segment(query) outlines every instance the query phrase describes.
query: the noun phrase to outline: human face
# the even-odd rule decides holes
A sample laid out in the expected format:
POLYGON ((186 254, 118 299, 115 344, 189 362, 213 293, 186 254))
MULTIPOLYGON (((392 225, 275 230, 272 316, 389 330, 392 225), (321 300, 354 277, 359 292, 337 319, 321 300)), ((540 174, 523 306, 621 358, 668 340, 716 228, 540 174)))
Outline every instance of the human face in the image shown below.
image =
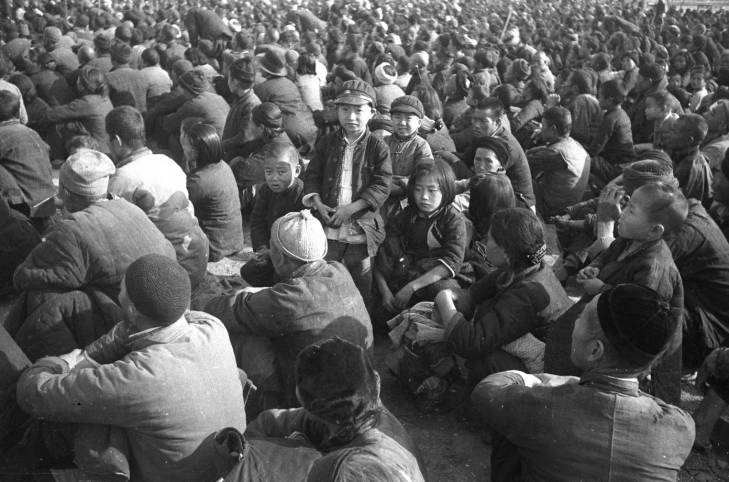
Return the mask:
POLYGON ((705 80, 703 75, 704 74, 698 73, 691 75, 691 85, 694 90, 699 90, 705 88, 705 80))
POLYGON ((347 104, 339 104, 338 109, 338 119, 347 136, 356 136, 362 133, 366 128, 368 121, 373 117, 373 108, 368 104, 359 105, 347 104))
POLYGON ((264 174, 266 183, 273 192, 278 193, 282 192, 289 188, 294 182, 295 178, 298 174, 299 169, 298 164, 294 167, 288 159, 267 159, 264 165, 264 174))
POLYGON ((729 112, 728 107, 724 105, 725 104, 720 102, 712 104, 709 108, 703 115, 707 123, 710 135, 724 134, 729 123, 729 112))
POLYGON ((481 147, 476 150, 474 161, 474 174, 479 177, 484 176, 490 173, 494 173, 502 166, 495 152, 490 149, 481 147))
POLYGON ((192 145, 190 141, 188 136, 181 132, 180 135, 180 144, 182 148, 184 156, 185 161, 189 164, 193 163, 196 159, 197 153, 195 149, 192 145))
POLYGON ((408 137, 417 132, 421 124, 421 120, 417 115, 409 113, 399 112, 392 112, 392 120, 396 134, 401 137, 408 137))
POLYGON ((719 170, 713 174, 712 186, 714 194, 714 200, 719 203, 725 206, 729 206, 729 179, 725 176, 721 170, 719 170))
POLYGON ((436 211, 442 203, 443 195, 440 187, 432 175, 424 176, 416 180, 413 190, 413 196, 417 208, 421 214, 428 215, 436 211))
POLYGON ((681 76, 677 74, 675 75, 670 76, 668 83, 670 88, 674 89, 682 87, 681 86, 681 76))
POLYGON ((643 190, 639 189, 634 192, 627 205, 621 214, 618 223, 618 233, 620 237, 631 240, 645 240, 649 239, 654 228, 655 224, 651 222, 647 210, 650 205, 650 200, 643 190))
POLYGON ((674 67, 677 71, 681 71, 685 69, 687 65, 687 62, 685 57, 681 55, 675 57, 672 63, 674 67))
POLYGON ((505 251, 494 239, 490 231, 489 231, 486 244, 486 257, 489 263, 499 268, 507 268, 509 265, 509 260, 505 251))
POLYGON ((571 340, 571 348, 570 359, 575 366, 584 370, 591 368, 595 362, 595 350, 597 347, 596 343, 601 343, 595 336, 594 324, 599 323, 597 316, 597 304, 600 294, 586 305, 582 312, 576 321, 573 330, 571 340))
POLYGON ((604 96, 605 95, 601 92, 600 92, 598 97, 599 105, 601 109, 606 110, 611 107, 612 103, 611 99, 604 96))
POLYGON ((626 72, 630 71, 634 69, 636 65, 632 58, 626 56, 622 59, 621 64, 621 68, 626 72))
POLYGON ((648 120, 656 120, 663 119, 666 113, 663 110, 656 102, 653 98, 648 98, 646 102, 645 115, 648 120))
POLYGON ((495 119, 494 112, 489 109, 475 109, 471 117, 472 129, 472 135, 476 138, 481 138, 493 135, 499 127, 499 122, 495 119))

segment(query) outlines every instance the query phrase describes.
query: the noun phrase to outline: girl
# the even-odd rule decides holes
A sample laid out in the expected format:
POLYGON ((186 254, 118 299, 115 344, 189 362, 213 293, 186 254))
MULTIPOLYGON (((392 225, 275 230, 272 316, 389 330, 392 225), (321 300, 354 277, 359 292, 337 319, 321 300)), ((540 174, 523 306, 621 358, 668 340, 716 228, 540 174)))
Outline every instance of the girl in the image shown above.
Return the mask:
POLYGON ((546 250, 542 225, 534 213, 525 208, 507 208, 496 212, 492 218, 486 245, 487 258, 499 269, 476 282, 467 293, 458 296, 449 290, 442 291, 436 296, 435 306, 445 325, 445 337, 453 346, 456 354, 465 358, 470 382, 475 383, 492 373, 513 369, 526 372, 527 368, 522 360, 524 352, 518 357, 505 351, 503 347, 530 333, 543 343, 532 343, 532 350, 537 350, 543 359, 545 337, 550 323, 569 308, 571 302, 552 270, 543 260, 546 250))
POLYGON ((215 128, 208 124, 200 123, 195 117, 182 121, 180 141, 187 163, 193 169, 188 176, 187 185, 190 200, 195 207, 195 212, 201 227, 209 239, 209 261, 214 262, 244 249, 243 240, 242 221, 239 196, 235 178, 231 169, 222 159, 222 144, 215 128))
POLYGON ((374 275, 386 314, 394 314, 418 301, 427 300, 432 301, 437 292, 448 287, 457 288, 458 284, 454 278, 459 272, 468 242, 464 217, 451 203, 455 196, 455 181, 452 169, 443 160, 417 165, 408 182, 408 206, 388 223, 386 240, 377 257, 374 275))

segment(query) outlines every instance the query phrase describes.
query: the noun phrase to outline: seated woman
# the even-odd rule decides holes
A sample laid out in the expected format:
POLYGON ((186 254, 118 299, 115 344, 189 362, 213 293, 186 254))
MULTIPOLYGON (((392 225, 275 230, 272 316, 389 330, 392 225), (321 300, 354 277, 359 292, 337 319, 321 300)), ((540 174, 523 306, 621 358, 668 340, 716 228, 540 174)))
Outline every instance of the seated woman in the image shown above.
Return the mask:
POLYGON ((511 128, 512 132, 525 150, 533 145, 532 136, 539 125, 541 118, 544 113, 547 100, 549 94, 549 90, 544 80, 539 77, 528 82, 524 88, 520 105, 521 109, 511 119, 511 128))
MULTIPOLYGON (((542 225, 534 213, 527 209, 519 208, 508 208, 495 213, 491 221, 486 250, 488 260, 499 268, 474 284, 468 292, 460 294, 445 290, 437 295, 435 305, 445 325, 445 339, 451 343, 457 355, 465 358, 470 383, 475 384, 489 374, 512 369, 528 371, 522 360, 504 351, 502 347, 529 333, 544 342, 550 323, 569 308, 571 302, 552 270, 543 260, 546 249, 542 225)), ((544 346, 543 342, 539 348, 543 354, 544 346)))
POLYGON ((386 312, 381 315, 394 314, 418 301, 428 300, 432 301, 436 293, 442 289, 459 287, 458 282, 454 279, 459 273, 468 241, 464 216, 452 205, 455 195, 455 182, 452 168, 442 161, 417 165, 408 182, 408 206, 388 223, 386 240, 377 257, 374 276, 386 312))
POLYGON ((187 181, 187 188, 190 199, 194 206, 199 223, 209 240, 209 261, 214 262, 242 250, 244 246, 240 202, 235 178, 231 169, 222 159, 222 143, 216 129, 208 124, 201 123, 193 117, 182 122, 180 140, 187 165, 192 169, 187 181))

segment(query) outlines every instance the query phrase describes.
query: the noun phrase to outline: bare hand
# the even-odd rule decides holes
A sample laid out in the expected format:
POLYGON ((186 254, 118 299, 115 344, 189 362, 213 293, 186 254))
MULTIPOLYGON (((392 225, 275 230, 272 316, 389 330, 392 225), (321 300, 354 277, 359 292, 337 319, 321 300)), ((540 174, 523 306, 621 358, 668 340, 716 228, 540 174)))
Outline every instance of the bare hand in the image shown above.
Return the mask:
POLYGON ((599 198, 597 212, 598 220, 603 221, 617 221, 620 216, 622 210, 621 206, 621 202, 626 196, 625 192, 622 187, 614 186, 607 186, 601 193, 599 198))
POLYGON ((414 293, 414 291, 411 285, 407 284, 401 289, 398 292, 395 296, 393 304, 397 310, 402 310, 406 308, 411 298, 414 293))
POLYGON ((328 206, 319 200, 315 205, 315 207, 325 225, 331 225, 332 221, 331 214, 335 212, 335 209, 328 206))
POLYGON ((587 279, 583 281, 577 281, 582 285, 584 290, 586 294, 591 295, 596 295, 601 291, 605 284, 604 282, 597 278, 593 278, 591 279, 587 279))
POLYGON ((331 226, 336 228, 340 226, 349 222, 353 213, 350 205, 346 205, 344 206, 340 206, 335 209, 332 209, 331 221, 330 222, 331 226))
POLYGON ((267 248, 262 248, 257 251, 253 256, 253 260, 260 263, 265 261, 270 258, 270 250, 267 248))
POLYGON ((390 313, 395 313, 399 310, 395 306, 394 302, 395 298, 391 291, 388 288, 385 293, 382 294, 382 299, 383 307, 390 313))
POLYGON ((596 278, 599 274, 600 270, 599 268, 592 266, 588 266, 577 272, 576 279, 579 283, 587 280, 596 278))

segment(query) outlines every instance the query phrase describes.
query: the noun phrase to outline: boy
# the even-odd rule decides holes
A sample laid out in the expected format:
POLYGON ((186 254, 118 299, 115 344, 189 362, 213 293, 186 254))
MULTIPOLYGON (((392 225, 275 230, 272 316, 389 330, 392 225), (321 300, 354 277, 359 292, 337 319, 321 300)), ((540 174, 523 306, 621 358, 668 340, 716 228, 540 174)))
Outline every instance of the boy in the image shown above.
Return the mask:
MULTIPOLYGON (((677 188, 664 183, 654 183, 643 186, 635 191, 620 216, 617 229, 619 236, 601 256, 579 272, 576 279, 583 287, 586 295, 576 306, 586 303, 594 296, 618 284, 631 283, 655 290, 665 302, 670 304, 673 316, 680 317, 683 307, 683 289, 679 272, 675 264, 670 250, 663 239, 664 234, 676 231, 683 225, 688 213, 688 201, 677 188)), ((682 332, 677 330, 673 341, 663 360, 653 370, 652 381, 655 387, 654 394, 667 402, 676 404, 680 402, 681 352, 682 332)))
POLYGON ((691 72, 690 84, 693 91, 689 101, 689 109, 691 112, 698 113, 703 99, 708 93, 706 85, 706 71, 705 67, 700 65, 693 68, 691 72))
POLYGON ((697 114, 687 114, 679 116, 673 124, 669 135, 666 139, 665 150, 671 157, 674 163, 674 173, 679 182, 682 191, 687 198, 693 198, 701 201, 705 208, 710 209, 713 194, 711 186, 712 180, 712 172, 700 148, 708 132, 708 125, 705 119, 697 114))
POLYGON ((303 181, 298 177, 301 170, 298 153, 293 145, 284 143, 271 143, 264 150, 264 169, 265 183, 256 195, 255 202, 251 216, 251 240, 253 249, 255 253, 253 258, 240 269, 241 277, 252 286, 270 286, 278 281, 271 261, 269 248, 270 230, 275 220, 287 213, 302 210, 302 203, 303 181))
POLYGON ((622 169, 621 165, 632 162, 635 157, 630 119, 621 106, 627 96, 617 80, 611 80, 604 83, 600 89, 599 98, 600 107, 605 110, 605 115, 588 150, 592 160, 591 173, 606 183, 620 174, 622 169))
POLYGON ((673 95, 665 91, 660 91, 647 95, 646 102, 645 115, 648 120, 654 122, 654 131, 652 144, 646 143, 635 145, 636 151, 642 151, 648 149, 663 149, 666 144, 667 138, 670 134, 671 125, 678 117, 677 111, 679 107, 678 102, 673 95))
POLYGON ((371 134, 367 126, 374 113, 376 95, 371 85, 360 80, 349 80, 344 82, 335 100, 341 128, 323 137, 317 144, 313 157, 304 177, 304 206, 313 208, 325 226, 328 243, 327 260, 341 261, 349 270, 364 299, 369 301, 372 281, 371 260, 385 236, 384 223, 378 211, 389 195, 392 178, 392 168, 389 151, 386 142, 371 134))

